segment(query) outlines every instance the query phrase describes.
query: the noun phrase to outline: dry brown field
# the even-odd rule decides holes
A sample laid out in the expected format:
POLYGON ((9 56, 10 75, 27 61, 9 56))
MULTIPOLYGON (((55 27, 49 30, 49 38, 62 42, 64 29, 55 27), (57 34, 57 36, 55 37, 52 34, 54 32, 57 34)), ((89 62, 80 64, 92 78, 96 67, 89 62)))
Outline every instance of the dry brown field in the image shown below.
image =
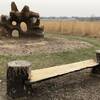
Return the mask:
POLYGON ((75 21, 61 20, 41 20, 41 24, 43 24, 45 29, 45 32, 50 33, 54 33, 67 34, 76 35, 89 36, 100 37, 100 21, 75 21))

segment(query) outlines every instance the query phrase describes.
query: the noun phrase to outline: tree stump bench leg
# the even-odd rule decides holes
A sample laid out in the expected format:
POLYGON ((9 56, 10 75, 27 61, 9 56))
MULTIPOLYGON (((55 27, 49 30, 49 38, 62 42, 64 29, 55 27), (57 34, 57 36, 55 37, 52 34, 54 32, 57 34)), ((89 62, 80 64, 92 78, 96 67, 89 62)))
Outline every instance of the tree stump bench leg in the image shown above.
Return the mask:
POLYGON ((100 75, 100 50, 96 50, 96 60, 98 64, 98 66, 97 64, 94 68, 93 66, 92 72, 93 74, 100 75))
POLYGON ((26 95, 27 89, 25 82, 29 80, 30 74, 30 69, 31 65, 30 62, 24 61, 13 61, 8 63, 7 74, 7 95, 13 98, 16 97, 21 97, 26 95))

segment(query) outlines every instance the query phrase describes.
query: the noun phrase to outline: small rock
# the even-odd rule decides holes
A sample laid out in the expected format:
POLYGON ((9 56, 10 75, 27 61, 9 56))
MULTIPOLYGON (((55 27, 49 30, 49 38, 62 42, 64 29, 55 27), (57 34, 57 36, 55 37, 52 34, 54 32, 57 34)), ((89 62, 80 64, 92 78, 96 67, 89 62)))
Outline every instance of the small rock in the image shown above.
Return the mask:
POLYGON ((2 81, 3 80, 0 80, 0 84, 2 81))

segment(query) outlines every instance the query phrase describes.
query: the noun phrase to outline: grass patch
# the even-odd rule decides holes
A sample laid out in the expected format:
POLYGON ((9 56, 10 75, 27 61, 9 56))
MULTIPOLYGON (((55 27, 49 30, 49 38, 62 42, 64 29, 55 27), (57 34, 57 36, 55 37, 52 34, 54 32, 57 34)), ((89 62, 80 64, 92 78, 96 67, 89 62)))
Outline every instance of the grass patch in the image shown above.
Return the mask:
POLYGON ((95 50, 100 48, 100 40, 96 38, 87 37, 73 36, 60 35, 60 36, 65 38, 65 39, 80 40, 88 42, 94 45, 94 47, 86 49, 82 49, 71 51, 62 52, 47 54, 46 53, 40 54, 35 54, 28 56, 14 56, 10 55, 4 56, 5 55, 0 55, 0 76, 4 76, 5 75, 6 67, 8 62, 14 60, 27 60, 31 62, 32 62, 32 69, 36 69, 49 67, 57 65, 65 64, 79 61, 88 59, 93 58, 95 58, 95 50))

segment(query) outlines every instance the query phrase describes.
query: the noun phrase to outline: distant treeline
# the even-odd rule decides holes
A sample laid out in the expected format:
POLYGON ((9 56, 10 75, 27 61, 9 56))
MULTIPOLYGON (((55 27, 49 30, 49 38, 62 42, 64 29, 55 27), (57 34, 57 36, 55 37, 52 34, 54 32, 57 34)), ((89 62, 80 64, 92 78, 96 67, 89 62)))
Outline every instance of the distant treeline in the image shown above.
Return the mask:
POLYGON ((41 17, 41 19, 48 20, 73 20, 86 21, 100 21, 100 17, 41 17))

